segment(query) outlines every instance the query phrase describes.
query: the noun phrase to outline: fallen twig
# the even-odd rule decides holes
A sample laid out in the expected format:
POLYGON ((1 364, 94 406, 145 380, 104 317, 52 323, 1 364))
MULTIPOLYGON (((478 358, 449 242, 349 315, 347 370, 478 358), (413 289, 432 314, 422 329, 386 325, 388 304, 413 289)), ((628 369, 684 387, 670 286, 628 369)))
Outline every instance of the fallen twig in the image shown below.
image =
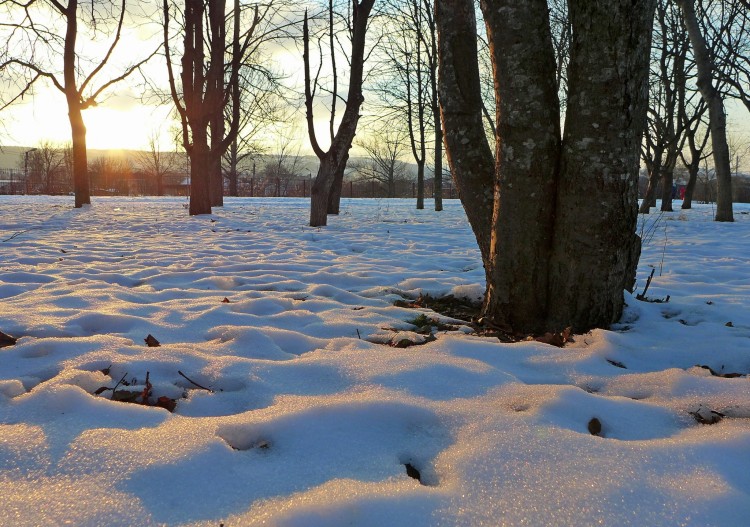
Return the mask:
POLYGON ((184 378, 189 382, 198 388, 201 389, 205 390, 211 393, 215 393, 215 391, 209 388, 203 386, 197 383, 188 377, 182 372, 178 370, 178 374, 184 378))

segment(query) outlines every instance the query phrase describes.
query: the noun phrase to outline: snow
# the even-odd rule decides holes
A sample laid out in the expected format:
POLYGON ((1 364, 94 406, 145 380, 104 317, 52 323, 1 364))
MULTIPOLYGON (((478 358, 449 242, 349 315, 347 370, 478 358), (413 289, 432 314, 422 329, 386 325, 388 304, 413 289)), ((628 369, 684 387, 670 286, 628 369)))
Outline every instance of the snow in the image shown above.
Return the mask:
POLYGON ((646 296, 666 303, 642 302, 627 294, 624 318, 609 330, 594 330, 562 349, 538 342, 503 344, 496 339, 470 335, 464 324, 426 338, 407 322, 420 313, 450 323, 440 314, 394 306, 393 301, 424 293, 481 298, 484 271, 461 205, 449 200, 443 213, 414 210, 412 200, 343 200, 342 213, 325 228, 307 228, 308 202, 290 199, 231 199, 211 216, 188 217, 183 198, 95 198, 92 206, 74 210, 68 198, 1 196, 0 213, 0 331, 19 338, 17 344, 0 349, 0 521, 14 526, 227 525, 319 526, 676 525, 748 525, 750 501, 750 206, 736 205, 736 223, 713 223, 711 206, 638 218, 646 239, 638 275, 639 293, 652 269, 657 270, 646 296), (162 396, 176 400, 176 411, 111 400, 113 391, 93 392, 126 381, 119 389, 143 391, 148 373, 153 401, 162 396), (716 424, 700 424, 691 412, 708 420, 714 411, 726 416, 716 424), (402 349, 379 343, 404 339, 422 344, 402 349), (601 436, 590 435, 587 424, 595 416, 602 424, 601 436), (406 463, 420 471, 421 482, 406 475, 406 463), (145 346, 149 334, 162 346, 145 346))

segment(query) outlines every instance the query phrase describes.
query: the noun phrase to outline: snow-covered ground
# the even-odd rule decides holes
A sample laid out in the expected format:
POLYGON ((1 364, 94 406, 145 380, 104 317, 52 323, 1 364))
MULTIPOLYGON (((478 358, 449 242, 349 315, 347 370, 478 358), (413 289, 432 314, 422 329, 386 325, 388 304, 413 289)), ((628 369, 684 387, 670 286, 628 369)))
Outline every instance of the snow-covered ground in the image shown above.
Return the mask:
POLYGON ((657 269, 647 297, 671 299, 666 303, 646 303, 629 296, 621 325, 577 336, 564 349, 536 342, 509 344, 466 334, 468 328, 435 331, 436 340, 404 349, 369 342, 403 329, 407 338, 417 311, 392 305, 395 300, 425 293, 481 296, 483 275, 478 253, 460 205, 451 201, 444 212, 415 211, 410 200, 345 200, 342 214, 323 229, 306 227, 308 204, 304 200, 232 199, 212 216, 188 218, 182 199, 96 198, 92 207, 72 210, 72 198, 0 197, 0 331, 19 338, 17 344, 0 349, 0 524, 18 526, 272 525, 277 526, 474 526, 523 525, 744 526, 750 524, 750 207, 736 205, 736 223, 712 223, 710 206, 639 218, 646 239, 637 288, 642 291, 651 268, 657 269), (140 395, 149 379, 150 403, 176 401, 174 413, 160 407, 111 400, 116 383, 118 398, 140 395), (599 437, 588 432, 593 417, 602 423, 599 437), (162 344, 151 348, 143 340, 150 334, 162 344))

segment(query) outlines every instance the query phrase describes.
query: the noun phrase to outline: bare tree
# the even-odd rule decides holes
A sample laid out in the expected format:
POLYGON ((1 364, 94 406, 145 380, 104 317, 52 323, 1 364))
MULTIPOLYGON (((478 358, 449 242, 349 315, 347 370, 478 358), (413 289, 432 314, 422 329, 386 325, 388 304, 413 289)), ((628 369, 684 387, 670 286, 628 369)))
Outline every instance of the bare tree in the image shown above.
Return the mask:
POLYGON ((716 76, 716 66, 713 61, 698 18, 693 0, 673 0, 681 9, 692 47, 698 73, 697 85, 702 97, 708 108, 713 156, 717 182, 717 203, 715 221, 734 221, 732 201, 731 176, 729 153, 726 130, 726 114, 722 95, 717 87, 716 76))
POLYGON ((483 133, 481 94, 477 58, 475 13, 472 0, 438 0, 436 12, 440 39, 440 91, 447 152, 453 177, 482 254, 487 283, 483 309, 485 321, 508 331, 536 332, 572 326, 576 332, 610 324, 620 316, 624 304, 623 289, 632 289, 641 243, 635 234, 640 141, 645 123, 649 48, 655 1, 573 0, 569 2, 572 32, 564 142, 561 135, 555 61, 546 1, 482 0, 495 78, 497 138, 494 157, 483 133))
POLYGON ((314 80, 311 75, 310 38, 308 15, 306 11, 303 26, 306 121, 312 149, 320 161, 318 172, 312 185, 310 222, 310 226, 326 226, 328 214, 338 214, 344 173, 359 119, 359 112, 364 99, 362 92, 365 58, 365 41, 369 16, 375 0, 352 0, 350 28, 351 42, 351 52, 349 56, 349 86, 343 115, 336 129, 336 101, 338 96, 338 72, 336 62, 333 0, 329 0, 328 13, 329 33, 328 31, 333 82, 331 91, 332 99, 329 126, 331 144, 328 150, 323 150, 318 141, 314 125, 314 115, 313 111, 315 91, 318 86, 320 68, 314 80))
POLYGON ((38 186, 43 193, 50 195, 55 193, 56 189, 56 180, 61 179, 61 174, 64 162, 64 156, 62 150, 54 145, 49 140, 44 140, 39 142, 35 149, 29 155, 28 161, 29 175, 29 179, 38 181, 38 186))
MULTIPOLYGON (((250 53, 241 69, 238 79, 240 94, 240 106, 242 110, 237 135, 224 155, 223 171, 225 179, 228 180, 228 191, 230 196, 238 196, 239 167, 244 162, 256 159, 267 150, 262 137, 264 131, 270 126, 289 121, 291 117, 286 110, 287 100, 281 89, 282 76, 269 67, 262 65, 264 58, 257 53, 250 53)), ((227 120, 232 119, 231 115, 227 115, 227 120)))
POLYGON ((367 155, 367 159, 352 164, 362 179, 377 181, 387 187, 387 198, 396 198, 396 182, 407 179, 407 165, 400 159, 407 154, 409 140, 404 133, 386 126, 365 138, 356 142, 357 146, 363 149, 367 155))
POLYGON ((182 36, 180 85, 179 89, 173 72, 172 59, 171 34, 174 29, 170 13, 177 10, 177 6, 171 7, 168 0, 163 0, 164 26, 164 45, 171 96, 179 115, 182 129, 182 143, 190 159, 191 187, 189 211, 191 215, 211 213, 211 207, 223 205, 223 176, 221 170, 221 159, 238 134, 241 122, 241 92, 240 71, 249 52, 265 44, 280 26, 271 20, 278 12, 273 2, 243 7, 238 0, 233 0, 232 8, 227 15, 226 0, 184 0, 181 25, 178 31, 182 36), (231 39, 226 35, 231 27, 231 39))
POLYGON ((72 136, 73 174, 75 194, 75 208, 90 203, 86 139, 83 111, 98 104, 114 85, 130 76, 155 54, 157 50, 117 72, 111 71, 109 64, 121 39, 126 15, 126 0, 118 4, 114 2, 92 2, 89 9, 83 9, 78 0, 29 0, 22 2, 11 0, 0 0, 0 5, 7 21, 2 27, 6 31, 2 56, 7 57, 0 65, 0 72, 15 83, 16 92, 0 103, 0 110, 34 93, 34 86, 40 81, 47 81, 66 97, 72 136), (95 50, 101 50, 103 56, 95 60, 90 59, 95 50), (97 83, 98 79, 104 76, 108 78, 97 83))
POLYGON ((647 214, 651 207, 656 205, 656 194, 657 186, 661 181, 662 187, 661 211, 672 211, 673 187, 673 173, 685 139, 685 130, 691 123, 694 116, 689 116, 685 109, 692 104, 695 93, 687 89, 687 82, 692 73, 691 65, 688 59, 689 43, 687 34, 678 9, 668 0, 658 0, 657 4, 652 51, 652 64, 648 118, 648 124, 641 150, 641 156, 649 174, 648 187, 639 211, 647 214))
POLYGON ((166 152, 162 150, 159 140, 160 134, 157 132, 152 132, 148 139, 149 151, 139 151, 135 153, 135 161, 137 166, 145 175, 153 180, 156 184, 156 193, 159 197, 164 195, 164 180, 167 175, 175 171, 180 164, 179 155, 175 152, 166 152))

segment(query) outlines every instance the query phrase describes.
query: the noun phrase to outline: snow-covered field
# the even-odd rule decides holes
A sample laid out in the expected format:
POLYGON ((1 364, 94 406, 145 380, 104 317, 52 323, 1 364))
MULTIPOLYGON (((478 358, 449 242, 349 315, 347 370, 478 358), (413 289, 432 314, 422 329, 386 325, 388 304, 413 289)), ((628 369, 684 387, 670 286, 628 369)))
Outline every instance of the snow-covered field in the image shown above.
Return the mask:
POLYGON ((466 334, 468 328, 435 331, 436 341, 403 349, 369 342, 405 330, 420 311, 393 306, 395 300, 424 293, 481 296, 483 276, 479 256, 459 203, 449 201, 446 212, 415 211, 410 200, 345 200, 342 214, 323 229, 306 227, 308 204, 303 200, 232 199, 212 216, 188 218, 182 199, 96 198, 91 208, 72 210, 72 198, 2 197, 0 208, 0 331, 18 338, 17 344, 0 349, 0 524, 18 526, 272 525, 277 526, 475 526, 522 525, 745 526, 750 524, 750 228, 750 207, 736 205, 736 223, 712 223, 710 206, 639 219, 647 241, 639 270, 639 292, 652 268, 657 268, 648 298, 670 298, 667 303, 646 303, 629 296, 621 325, 575 337, 564 349, 536 342, 512 344, 466 334), (116 398, 138 397, 149 377, 149 405, 111 400, 117 383, 116 398), (593 417, 602 423, 600 437, 588 432, 593 417), (174 413, 152 404, 176 400, 174 413), (162 343, 158 348, 145 345, 148 334, 162 343))

